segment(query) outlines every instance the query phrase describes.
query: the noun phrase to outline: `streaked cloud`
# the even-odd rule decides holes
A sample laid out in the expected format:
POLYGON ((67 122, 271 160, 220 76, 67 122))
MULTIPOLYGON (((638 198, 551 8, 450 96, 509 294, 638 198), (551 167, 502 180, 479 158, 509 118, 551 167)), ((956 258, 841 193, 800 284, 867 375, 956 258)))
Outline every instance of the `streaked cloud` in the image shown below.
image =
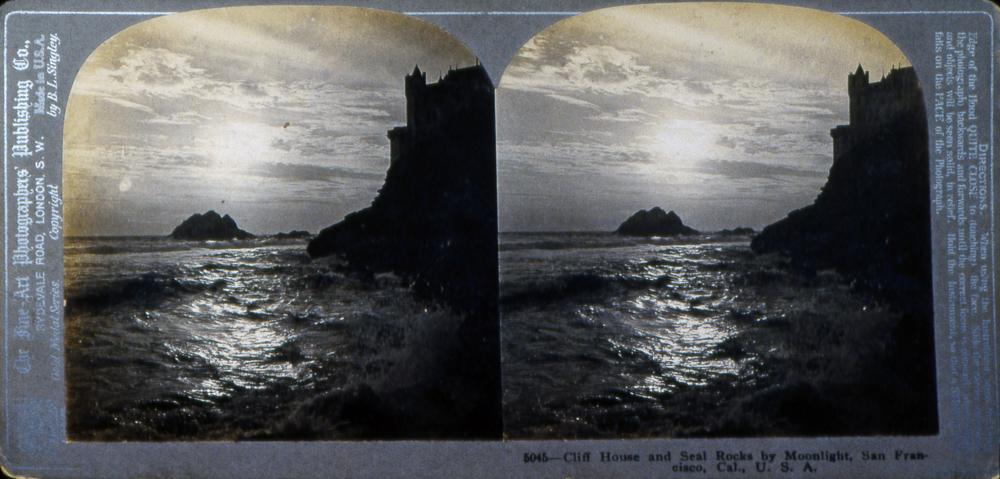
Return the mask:
POLYGON ((299 164, 276 162, 269 162, 263 164, 260 168, 250 173, 269 179, 282 180, 282 179, 306 182, 312 181, 325 182, 344 179, 367 180, 380 183, 375 184, 380 185, 385 176, 384 174, 352 170, 347 168, 323 166, 308 164, 299 164))
POLYGON ((713 175, 718 175, 736 178, 757 178, 776 179, 780 177, 826 178, 827 172, 823 171, 811 170, 778 166, 770 164, 750 161, 720 160, 711 160, 701 163, 699 168, 702 173, 713 175))

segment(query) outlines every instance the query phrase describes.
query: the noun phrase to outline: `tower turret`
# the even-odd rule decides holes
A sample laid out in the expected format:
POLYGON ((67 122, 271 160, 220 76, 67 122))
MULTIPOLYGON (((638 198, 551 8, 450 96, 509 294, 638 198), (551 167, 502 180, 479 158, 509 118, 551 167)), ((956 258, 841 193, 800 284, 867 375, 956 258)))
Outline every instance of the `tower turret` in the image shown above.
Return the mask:
POLYGON ((856 125, 861 123, 861 106, 863 102, 862 98, 865 90, 869 84, 869 73, 865 71, 859 62, 856 72, 848 75, 848 90, 850 101, 850 123, 856 125))
POLYGON ((426 73, 422 72, 416 64, 413 72, 405 77, 405 94, 407 102, 407 124, 411 127, 416 126, 416 113, 421 94, 426 87, 426 73))

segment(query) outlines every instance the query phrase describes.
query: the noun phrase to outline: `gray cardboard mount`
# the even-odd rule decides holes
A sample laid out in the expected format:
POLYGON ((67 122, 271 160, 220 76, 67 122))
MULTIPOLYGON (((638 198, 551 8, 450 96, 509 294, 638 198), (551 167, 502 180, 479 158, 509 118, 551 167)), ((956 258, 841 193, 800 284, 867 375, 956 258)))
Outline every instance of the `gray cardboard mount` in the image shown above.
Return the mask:
MULTIPOLYGON (((462 1, 433 0, 273 1, 78 1, 20 0, 3 4, 5 110, 2 388, 0 434, 0 461, 8 474, 36 477, 710 477, 841 477, 984 478, 998 475, 997 333, 995 318, 995 200, 979 219, 980 231, 987 232, 989 258, 983 264, 988 281, 979 312, 963 317, 959 326, 949 314, 949 292, 956 278, 949 276, 945 251, 950 225, 933 219, 936 333, 940 430, 935 436, 541 441, 403 441, 72 443, 66 441, 61 326, 61 305, 62 241, 45 241, 45 266, 15 266, 17 204, 13 196, 16 186, 12 98, 18 73, 12 62, 25 41, 55 32, 61 37, 60 94, 56 105, 63 108, 73 77, 87 57, 105 40, 126 27, 169 12, 238 5, 317 4, 362 6, 406 13, 438 25, 464 42, 481 60, 496 82, 517 50, 534 35, 554 23, 579 12, 634 3, 627 0, 484 0, 462 1), (603 463, 596 459, 601 451, 640 454, 687 451, 728 452, 746 451, 756 457, 763 451, 784 456, 788 450, 811 453, 847 451, 854 461, 814 461, 811 473, 798 461, 793 472, 756 472, 750 462, 746 474, 718 472, 716 461, 707 461, 707 473, 685 474, 671 470, 672 463, 603 463), (25 286, 18 278, 45 285, 46 329, 35 331, 30 340, 15 333, 26 304, 16 293, 25 286), (881 462, 859 461, 862 451, 884 452, 891 460, 881 462), (543 453, 562 460, 525 463, 525 453, 543 453), (590 462, 573 461, 576 453, 591 452, 590 462)), ((981 48, 977 54, 984 76, 974 92, 981 99, 980 132, 988 132, 989 198, 998 185, 993 146, 996 122, 997 9, 984 0, 848 1, 771 1, 840 13, 873 26, 895 42, 911 61, 926 87, 935 73, 934 32, 978 32, 981 48)), ((32 118, 32 141, 45 137, 46 183, 60 185, 62 116, 32 118)), ((929 126, 934 124, 929 88, 925 88, 929 126)))

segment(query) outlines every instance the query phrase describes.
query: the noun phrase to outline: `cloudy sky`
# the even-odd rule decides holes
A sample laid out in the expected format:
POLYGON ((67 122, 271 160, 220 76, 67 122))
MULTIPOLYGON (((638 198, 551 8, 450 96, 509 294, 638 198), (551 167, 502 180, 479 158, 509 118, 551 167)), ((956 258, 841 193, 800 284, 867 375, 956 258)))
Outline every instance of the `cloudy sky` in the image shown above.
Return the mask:
POLYGON ((257 234, 300 229, 317 230, 370 203, 383 180, 389 157, 386 129, 405 123, 403 78, 417 63, 433 77, 451 65, 474 65, 475 57, 453 38, 427 23, 393 14, 340 7, 255 7, 197 11, 157 18, 127 29, 106 42, 88 59, 74 83, 68 107, 64 142, 67 231, 72 235, 130 235, 167 234, 188 215, 213 209, 233 216, 242 228, 257 234))
POLYGON ((612 230, 634 211, 656 206, 674 210, 693 228, 706 230, 750 226, 758 229, 811 202, 824 184, 832 159, 831 127, 848 122, 847 77, 861 62, 875 81, 895 65, 909 65, 904 55, 883 35, 859 22, 831 14, 799 8, 759 5, 676 4, 620 7, 587 13, 555 24, 524 46, 503 74, 497 94, 500 219, 502 231, 612 230))

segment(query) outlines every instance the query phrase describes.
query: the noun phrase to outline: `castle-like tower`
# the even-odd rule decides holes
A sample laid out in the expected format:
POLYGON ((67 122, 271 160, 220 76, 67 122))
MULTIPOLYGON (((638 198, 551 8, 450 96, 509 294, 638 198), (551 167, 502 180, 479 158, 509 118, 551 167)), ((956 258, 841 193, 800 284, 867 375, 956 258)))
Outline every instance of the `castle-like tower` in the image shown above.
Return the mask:
POLYGON ((897 68, 893 69, 879 81, 874 83, 869 83, 869 73, 859 64, 855 72, 848 75, 848 90, 850 101, 850 125, 840 125, 830 131, 834 141, 834 162, 858 143, 878 133, 879 126, 901 115, 910 114, 923 107, 922 94, 916 74, 912 67, 897 68))
POLYGON ((349 214, 342 221, 321 231, 309 244, 307 251, 313 257, 337 254, 370 271, 393 271, 414 280, 414 290, 445 300, 463 310, 482 309, 493 311, 497 278, 496 151, 494 86, 485 68, 477 62, 472 66, 450 70, 435 83, 428 84, 426 74, 416 67, 405 77, 406 125, 389 129, 390 161, 383 185, 369 207, 349 214))
POLYGON ((438 131, 449 128, 448 123, 454 121, 469 121, 470 106, 478 106, 486 102, 493 103, 493 86, 485 69, 480 63, 474 66, 449 70, 446 75, 433 84, 427 84, 426 74, 416 66, 411 74, 405 77, 406 113, 407 125, 389 130, 387 135, 390 140, 390 164, 394 163, 401 157, 407 156, 407 152, 412 150, 414 142, 426 131, 438 131))

